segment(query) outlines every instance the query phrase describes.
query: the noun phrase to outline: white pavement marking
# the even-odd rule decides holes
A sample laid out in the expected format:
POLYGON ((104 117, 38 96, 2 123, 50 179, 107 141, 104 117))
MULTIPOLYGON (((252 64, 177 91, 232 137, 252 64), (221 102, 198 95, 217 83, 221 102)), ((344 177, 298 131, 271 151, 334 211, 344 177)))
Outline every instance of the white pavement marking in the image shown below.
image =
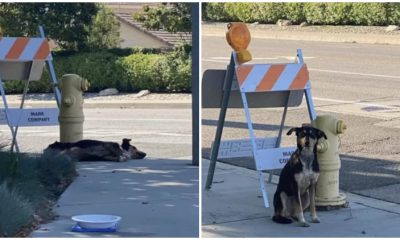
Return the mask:
MULTIPOLYGON (((109 130, 102 130, 86 129, 88 130, 84 130, 84 135, 89 136, 102 136, 106 137, 113 136, 123 136, 127 135, 127 131, 123 130, 119 131, 114 131, 110 132, 109 130)), ((136 131, 137 132, 129 133, 131 135, 142 135, 140 136, 149 135, 167 136, 174 137, 190 137, 193 135, 189 134, 182 133, 160 132, 144 131, 140 132, 136 131)), ((26 128, 24 128, 22 132, 25 134, 29 133, 33 133, 37 136, 58 136, 59 134, 58 129, 55 131, 41 130, 37 130, 26 128)))
POLYGON ((361 102, 361 100, 350 101, 346 100, 333 99, 329 98, 323 98, 315 97, 312 99, 319 101, 323 101, 336 103, 351 104, 363 106, 378 107, 389 109, 397 109, 400 107, 395 107, 393 106, 380 104, 372 103, 361 102))
POLYGON ((309 71, 313 71, 324 72, 340 74, 351 75, 355 75, 371 77, 385 78, 400 79, 400 76, 385 75, 375 74, 370 74, 354 72, 340 71, 331 70, 321 69, 317 69, 309 68, 309 71))
POLYGON ((162 118, 164 119, 150 118, 152 119, 148 118, 105 118, 99 117, 97 118, 89 117, 84 119, 86 120, 84 121, 96 121, 100 120, 105 121, 141 121, 150 122, 148 121, 157 122, 191 122, 191 119, 168 119, 162 118))
POLYGON ((230 61, 224 60, 220 60, 208 59, 204 59, 201 61, 208 62, 214 62, 228 64, 229 62, 230 61))
MULTIPOLYGON (((295 56, 277 56, 278 59, 285 59, 293 61, 294 60, 298 57, 295 56)), ((303 56, 303 59, 314 59, 318 57, 307 56, 303 56)))
MULTIPOLYGON (((293 61, 297 58, 294 56, 277 56, 275 57, 256 57, 252 58, 252 60, 257 61, 273 60, 286 59, 292 61, 293 61)), ((204 61, 209 62, 228 63, 230 59, 230 57, 208 57, 210 58, 205 58, 201 60, 204 61)), ((315 57, 302 57, 305 59, 313 59, 317 57, 315 57)))
MULTIPOLYGON (((371 77, 386 78, 396 79, 400 79, 400 75, 398 76, 389 75, 377 74, 362 73, 356 72, 340 71, 336 70, 322 69, 309 68, 309 71, 325 72, 330 73, 338 74, 351 75, 355 75, 371 77)), ((210 62, 228 63, 228 62, 230 58, 228 57, 211 57, 203 59, 203 61, 210 62), (222 61, 222 60, 226 60, 227 61, 222 61)), ((253 58, 253 60, 273 60, 284 59, 293 60, 296 58, 292 56, 275 56, 277 57, 265 58, 253 58)), ((318 57, 302 57, 305 59, 313 59, 318 57)))

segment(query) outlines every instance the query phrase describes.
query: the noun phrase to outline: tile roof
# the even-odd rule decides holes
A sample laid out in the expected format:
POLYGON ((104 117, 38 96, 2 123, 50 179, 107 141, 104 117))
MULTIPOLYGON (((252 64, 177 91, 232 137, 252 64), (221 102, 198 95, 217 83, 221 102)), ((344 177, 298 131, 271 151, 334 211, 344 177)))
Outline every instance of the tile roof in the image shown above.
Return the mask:
POLYGON ((155 3, 116 3, 114 4, 110 3, 106 4, 113 9, 117 19, 126 23, 132 27, 137 29, 156 38, 165 43, 171 47, 178 45, 183 42, 191 42, 191 33, 183 32, 171 33, 167 31, 163 30, 156 30, 146 29, 143 25, 143 23, 138 22, 133 19, 133 15, 134 13, 142 11, 142 8, 144 5, 155 6, 159 4, 155 3))

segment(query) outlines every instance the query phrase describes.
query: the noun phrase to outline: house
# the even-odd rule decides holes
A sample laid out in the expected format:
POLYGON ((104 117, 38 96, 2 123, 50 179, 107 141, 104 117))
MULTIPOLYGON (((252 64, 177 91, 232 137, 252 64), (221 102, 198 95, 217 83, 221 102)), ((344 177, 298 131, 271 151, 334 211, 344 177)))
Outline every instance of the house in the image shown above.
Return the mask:
POLYGON ((187 42, 191 42, 191 34, 182 32, 174 33, 170 33, 166 31, 162 30, 148 30, 144 28, 142 23, 135 21, 132 17, 134 13, 141 12, 145 5, 152 7, 162 4, 160 3, 106 3, 106 6, 112 9, 115 15, 120 23, 120 36, 121 40, 120 47, 124 48, 126 47, 130 48, 134 47, 153 48, 171 48, 177 45, 182 43, 182 41, 187 42))

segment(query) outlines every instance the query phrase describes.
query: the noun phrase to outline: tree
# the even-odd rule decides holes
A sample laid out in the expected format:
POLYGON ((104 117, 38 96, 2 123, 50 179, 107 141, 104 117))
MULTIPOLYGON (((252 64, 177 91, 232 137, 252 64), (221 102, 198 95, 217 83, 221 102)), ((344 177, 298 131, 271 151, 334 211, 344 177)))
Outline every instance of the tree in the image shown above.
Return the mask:
POLYGON ((98 6, 94 3, 44 3, 0 3, 0 29, 2 29, 4 36, 38 36, 38 25, 44 25, 47 37, 56 41, 62 49, 78 50, 86 48, 89 31, 88 26, 92 25, 93 17, 98 13, 98 6))
POLYGON ((155 7, 144 6, 142 13, 136 13, 133 17, 135 20, 143 23, 145 28, 149 29, 164 30, 175 33, 178 32, 191 32, 192 21, 191 14, 191 3, 172 3, 168 4, 164 3, 162 5, 155 7))
POLYGON ((87 39, 87 44, 88 48, 92 49, 113 48, 117 47, 120 41, 119 36, 119 30, 120 24, 111 9, 106 8, 103 3, 98 5, 99 9, 97 15, 93 17, 92 25, 88 26, 87 29, 89 33, 87 39))

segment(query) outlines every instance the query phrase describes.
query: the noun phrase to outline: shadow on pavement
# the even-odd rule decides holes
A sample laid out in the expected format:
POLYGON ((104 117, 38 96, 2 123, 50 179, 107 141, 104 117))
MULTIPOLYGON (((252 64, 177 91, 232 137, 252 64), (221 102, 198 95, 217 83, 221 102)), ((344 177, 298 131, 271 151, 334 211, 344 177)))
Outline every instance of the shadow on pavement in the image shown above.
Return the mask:
POLYGON ((132 160, 125 162, 82 162, 78 163, 79 176, 70 186, 58 201, 57 213, 60 217, 56 221, 43 226, 32 235, 35 237, 79 237, 86 236, 107 237, 106 235, 116 237, 198 237, 198 224, 199 196, 198 189, 199 179, 197 166, 190 165, 191 159, 145 159, 143 160, 132 160), (74 223, 70 220, 72 216, 82 214, 108 214, 122 216, 117 233, 113 234, 93 233, 74 233, 70 231, 74 223))
MULTIPOLYGON (((362 195, 379 199, 396 203, 400 203, 400 161, 394 161, 346 155, 340 155, 341 161, 341 166, 339 178, 340 180, 340 189, 344 191, 356 193, 362 195)), ((255 170, 255 164, 253 158, 249 157, 239 158, 221 159, 217 160, 224 163, 249 169, 255 170)), ((202 157, 206 159, 210 159, 210 148, 202 148, 202 157)), ((265 171, 279 176, 280 170, 265 171)))
MULTIPOLYGON (((280 126, 281 125, 267 124, 253 123, 253 129, 256 130, 276 131, 279 130, 280 126)), ((229 121, 225 121, 224 126, 224 128, 233 128, 248 129, 248 126, 246 122, 229 121)), ((202 121, 202 125, 211 126, 217 126, 218 120, 203 119, 202 121)), ((292 128, 292 126, 285 126, 284 129, 288 129, 292 128)))

